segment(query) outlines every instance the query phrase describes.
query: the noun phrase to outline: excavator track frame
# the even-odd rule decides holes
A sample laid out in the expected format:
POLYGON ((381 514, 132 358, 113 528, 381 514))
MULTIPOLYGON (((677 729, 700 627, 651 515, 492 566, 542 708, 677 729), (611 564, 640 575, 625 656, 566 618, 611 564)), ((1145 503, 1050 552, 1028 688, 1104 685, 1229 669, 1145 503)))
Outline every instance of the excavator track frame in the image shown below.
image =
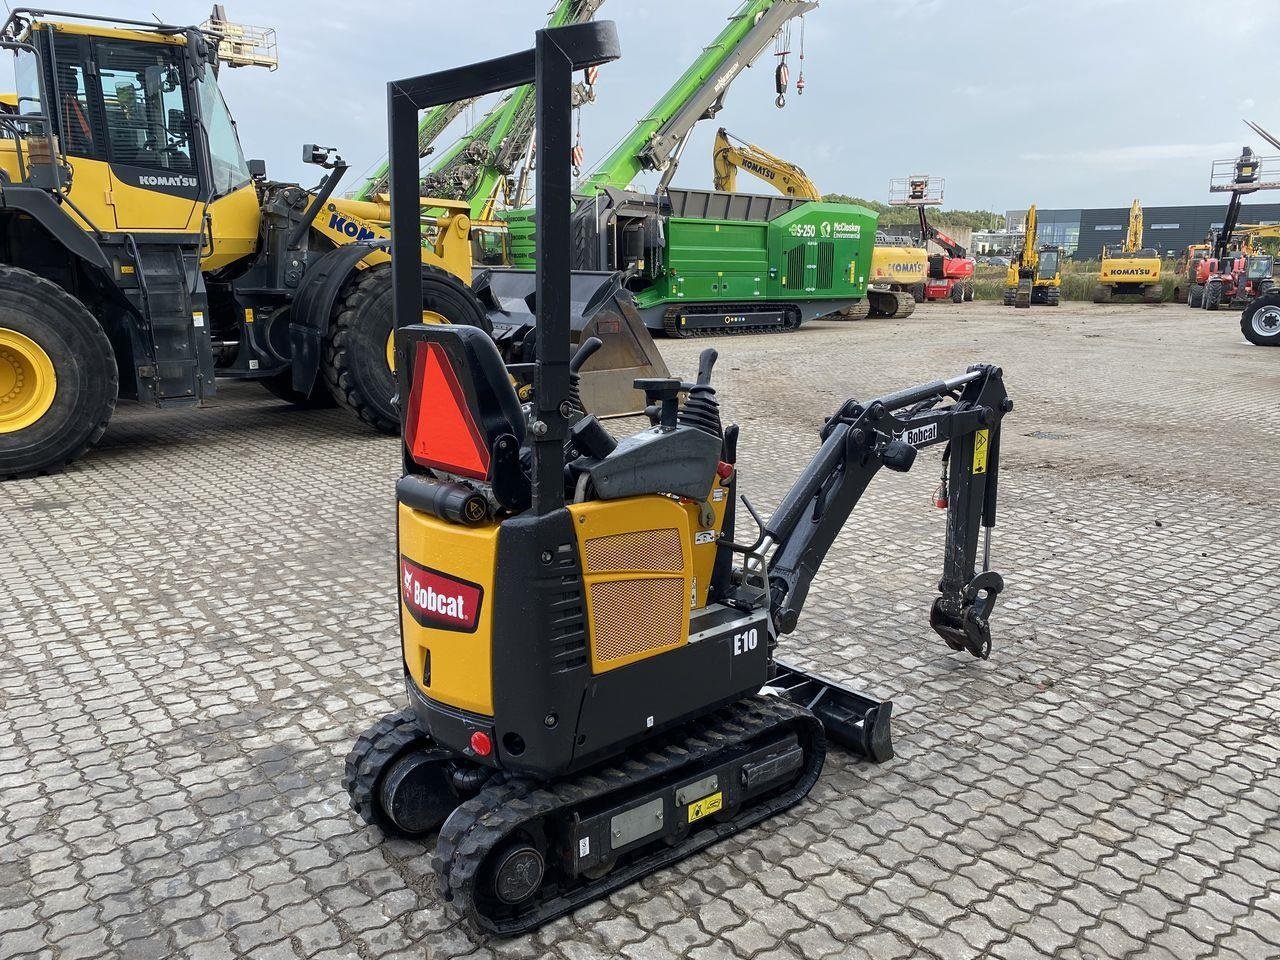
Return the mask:
MULTIPOLYGON (((626 753, 575 776, 547 783, 520 779, 490 786, 458 807, 441 829, 433 862, 445 898, 479 928, 506 938, 527 932, 794 806, 808 794, 822 773, 827 743, 821 721, 809 710, 780 697, 756 696, 739 702, 653 741, 643 742, 626 753), (793 734, 804 754, 799 767, 770 782, 743 804, 706 815, 700 828, 678 820, 689 805, 675 803, 680 787, 696 785, 727 765, 741 769, 758 750, 786 744, 793 734), (586 872, 564 883, 565 863, 579 859, 583 824, 608 817, 618 825, 637 807, 647 813, 659 798, 662 802, 662 827, 619 848, 616 864, 593 880, 586 872), (523 837, 541 840, 545 867, 557 881, 522 904, 504 909, 488 886, 494 858, 508 852, 510 841, 523 837), (558 842, 564 850, 554 862, 549 854, 558 842)), ((730 793, 734 784, 717 781, 720 788, 710 793, 730 793)))
POLYGON ((663 332, 667 337, 680 339, 685 338, 763 333, 778 333, 791 332, 799 328, 803 322, 800 311, 794 303, 756 303, 742 304, 696 303, 669 306, 663 313, 663 332), (727 323, 729 317, 741 317, 743 322, 727 323), (682 318, 694 323, 681 323, 682 318))

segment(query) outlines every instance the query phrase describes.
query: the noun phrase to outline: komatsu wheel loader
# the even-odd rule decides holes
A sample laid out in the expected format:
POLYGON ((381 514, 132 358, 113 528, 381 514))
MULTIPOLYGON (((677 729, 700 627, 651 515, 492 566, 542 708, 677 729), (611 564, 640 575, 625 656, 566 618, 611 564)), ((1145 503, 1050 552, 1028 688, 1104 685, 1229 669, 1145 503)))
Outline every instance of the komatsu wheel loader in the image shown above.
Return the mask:
POLYGON ((1037 218, 1035 205, 1030 205, 1027 214, 1022 248, 1008 268, 1003 299, 1004 305, 1027 308, 1034 304, 1059 306, 1061 284, 1060 265, 1063 252, 1062 248, 1051 244, 1037 245, 1037 218))
POLYGON ((582 407, 576 374, 597 343, 589 338, 570 356, 570 86, 573 71, 618 57, 617 30, 608 22, 539 31, 533 51, 390 84, 393 276, 397 317, 417 319, 421 273, 417 266, 416 117, 446 91, 466 96, 536 79, 540 93, 537 117, 537 335, 534 361, 507 366, 492 341, 471 327, 410 324, 397 331, 396 366, 403 403, 404 473, 397 485, 401 642, 407 707, 380 720, 357 739, 343 777, 355 812, 389 836, 420 838, 439 832, 432 862, 444 897, 476 927, 505 936, 527 931, 784 810, 803 798, 819 778, 829 741, 876 762, 891 759, 890 705, 787 664, 778 657, 781 638, 797 629, 811 582, 862 493, 882 467, 905 473, 922 448, 945 444, 946 550, 930 623, 951 648, 986 658, 990 650, 989 618, 1004 581, 989 566, 989 535, 995 520, 1002 419, 1012 408, 999 368, 981 363, 961 374, 863 402, 848 400, 824 423, 820 448, 768 521, 746 506, 760 532, 744 534, 737 514, 739 428, 722 424, 713 381, 715 350, 703 351, 696 382, 657 377, 636 382, 649 399, 651 427, 618 440, 582 407), (513 381, 531 390, 523 405, 513 381), (976 551, 986 530, 981 571, 976 551))
POLYGON ((1144 303, 1157 304, 1162 303, 1163 291, 1161 280, 1161 259, 1157 250, 1142 247, 1143 231, 1143 216, 1140 201, 1134 198, 1131 208, 1126 239, 1119 249, 1104 245, 1101 257, 1100 271, 1093 295, 1094 303, 1106 303, 1118 296, 1141 296, 1144 303))
MULTIPOLYGON (((0 46, 14 55, 18 85, 14 109, 0 113, 0 479, 58 469, 86 452, 103 434, 120 397, 166 406, 197 404, 214 397, 217 377, 257 380, 280 398, 307 405, 337 401, 380 430, 396 431, 390 300, 387 204, 340 199, 333 193, 348 165, 329 148, 306 145, 303 159, 328 171, 315 189, 269 180, 262 162, 246 162, 231 115, 216 82, 219 66, 275 64, 273 32, 214 20, 197 28, 17 8, 0 27, 0 46)), ((428 236, 419 253, 424 280, 421 318, 493 330, 513 354, 530 326, 484 292, 474 292, 468 203, 431 199, 428 236)), ((651 370, 657 353, 617 278, 604 273, 580 301, 595 311, 591 330, 611 345, 595 363, 626 369, 625 394, 636 369, 651 370)))

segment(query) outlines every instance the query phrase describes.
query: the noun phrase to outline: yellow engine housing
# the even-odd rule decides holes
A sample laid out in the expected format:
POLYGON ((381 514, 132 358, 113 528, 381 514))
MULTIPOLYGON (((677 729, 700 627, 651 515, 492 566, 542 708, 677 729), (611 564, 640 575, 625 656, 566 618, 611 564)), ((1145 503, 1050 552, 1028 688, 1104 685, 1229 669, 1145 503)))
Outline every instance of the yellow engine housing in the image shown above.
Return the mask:
MULTIPOLYGON (((600 674, 682 647, 688 642, 691 613, 705 606, 729 495, 729 482, 717 477, 708 501, 700 503, 659 495, 569 505, 584 582, 592 673, 600 674)), ((402 560, 480 592, 479 612, 471 630, 440 629, 420 623, 409 606, 403 569, 400 600, 403 659, 413 683, 432 700, 482 716, 494 716, 493 669, 493 597, 497 591, 522 590, 522 584, 498 582, 496 572, 501 526, 497 522, 474 527, 451 523, 401 504, 398 509, 399 550, 402 560)))
POLYGON ((925 282, 928 272, 928 254, 924 248, 890 245, 876 245, 873 249, 869 282, 874 285, 892 285, 911 286, 925 282))
POLYGON ((1159 283, 1161 275, 1161 260, 1157 257, 1125 256, 1103 256, 1098 279, 1099 284, 1144 284, 1159 283))

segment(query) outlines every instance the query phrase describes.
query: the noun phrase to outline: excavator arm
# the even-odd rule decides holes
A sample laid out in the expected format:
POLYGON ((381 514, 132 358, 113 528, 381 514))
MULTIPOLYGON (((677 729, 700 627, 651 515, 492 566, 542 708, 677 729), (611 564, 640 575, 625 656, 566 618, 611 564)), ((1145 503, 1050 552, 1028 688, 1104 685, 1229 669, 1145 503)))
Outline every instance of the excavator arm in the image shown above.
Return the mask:
POLYGON ((1142 249, 1143 231, 1143 214, 1141 205, 1139 200, 1135 198, 1132 204, 1129 218, 1127 234, 1124 249, 1126 253, 1135 254, 1142 249))
POLYGON ((821 192, 801 167, 785 160, 756 145, 742 140, 720 128, 717 132, 713 150, 714 186, 717 191, 737 192, 737 171, 742 170, 764 181, 786 196, 816 201, 821 200, 821 192))
POLYGON ((904 390, 865 404, 848 400, 822 429, 823 444, 767 523, 756 554, 768 556, 765 575, 776 632, 794 631, 813 578, 865 490, 882 467, 901 473, 911 470, 919 449, 944 444, 944 481, 936 499, 948 512, 942 577, 930 617, 932 627, 952 647, 986 659, 990 651, 989 616, 1004 582, 989 566, 989 537, 995 524, 1001 420, 1013 407, 998 367, 977 364, 961 376, 904 390), (982 570, 977 567, 978 537, 985 530, 982 570))

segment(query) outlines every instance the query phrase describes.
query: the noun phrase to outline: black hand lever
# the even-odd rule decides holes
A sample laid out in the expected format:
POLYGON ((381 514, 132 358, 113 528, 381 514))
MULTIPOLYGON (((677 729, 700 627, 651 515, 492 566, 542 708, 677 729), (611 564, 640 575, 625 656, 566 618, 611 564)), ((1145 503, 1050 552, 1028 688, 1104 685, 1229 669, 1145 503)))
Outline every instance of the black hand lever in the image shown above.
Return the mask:
POLYGON ((603 346, 603 342, 597 337, 592 336, 581 343, 571 359, 569 364, 570 382, 568 402, 571 409, 580 413, 585 413, 586 409, 581 396, 581 369, 589 358, 593 355, 603 346))
POLYGON ((709 347, 700 353, 699 365, 697 379, 697 385, 702 386, 709 386, 711 382, 713 368, 718 358, 718 352, 713 348, 709 347))
POLYGON ((571 374, 578 374, 587 361, 603 347, 603 342, 600 338, 592 336, 582 342, 571 359, 569 369, 571 374))

